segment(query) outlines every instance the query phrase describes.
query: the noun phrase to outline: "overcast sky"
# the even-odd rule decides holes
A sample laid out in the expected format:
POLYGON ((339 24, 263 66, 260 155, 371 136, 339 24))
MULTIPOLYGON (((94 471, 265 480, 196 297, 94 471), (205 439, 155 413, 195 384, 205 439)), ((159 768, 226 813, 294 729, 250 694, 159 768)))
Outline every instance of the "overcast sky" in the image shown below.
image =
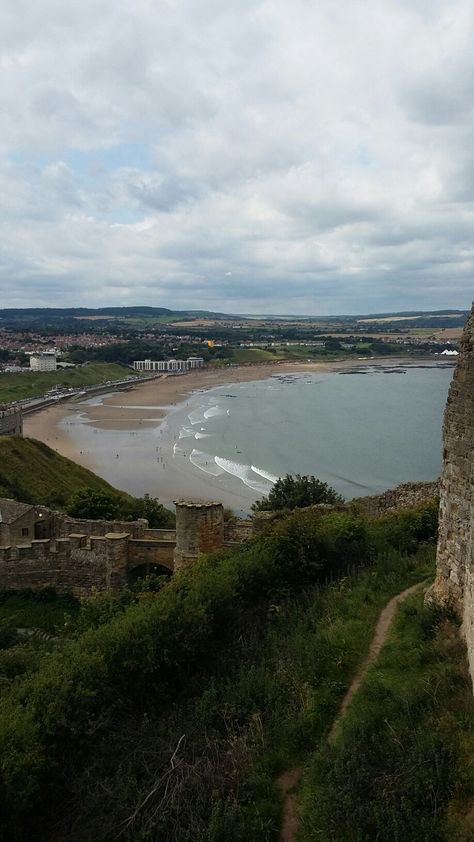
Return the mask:
POLYGON ((327 314, 470 306, 474 293, 474 0, 129 0, 1 0, 0 11, 0 307, 142 304, 248 313, 327 314))

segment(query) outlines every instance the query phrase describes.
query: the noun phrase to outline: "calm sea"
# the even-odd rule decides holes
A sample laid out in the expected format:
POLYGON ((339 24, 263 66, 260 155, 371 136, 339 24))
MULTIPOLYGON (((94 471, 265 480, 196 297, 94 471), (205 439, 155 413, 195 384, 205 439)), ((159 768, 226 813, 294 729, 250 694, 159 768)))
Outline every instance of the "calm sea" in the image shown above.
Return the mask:
POLYGON ((453 367, 430 364, 390 367, 375 366, 338 372, 276 375, 267 380, 222 386, 193 394, 186 403, 174 408, 164 421, 151 428, 126 431, 95 430, 79 412, 75 424, 69 423, 68 428, 82 448, 93 455, 97 472, 112 483, 135 494, 152 493, 167 503, 177 496, 196 495, 219 499, 237 510, 248 511, 253 500, 269 491, 275 479, 288 473, 314 474, 348 498, 379 492, 404 481, 432 480, 440 474, 442 417, 453 367))

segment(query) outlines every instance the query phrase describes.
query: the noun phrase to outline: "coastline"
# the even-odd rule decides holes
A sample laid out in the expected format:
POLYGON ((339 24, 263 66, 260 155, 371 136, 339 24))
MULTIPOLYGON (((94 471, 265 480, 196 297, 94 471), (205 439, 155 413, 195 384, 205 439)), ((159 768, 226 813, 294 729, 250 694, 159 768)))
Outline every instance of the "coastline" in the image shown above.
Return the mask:
MULTIPOLYGON (((64 456, 103 476, 104 474, 93 455, 81 442, 81 437, 68 431, 69 424, 74 423, 71 419, 81 412, 81 425, 92 429, 99 434, 107 432, 115 437, 134 435, 134 431, 143 431, 144 435, 153 435, 166 419, 193 394, 204 392, 215 387, 269 379, 274 375, 280 375, 343 371, 370 367, 393 368, 404 366, 432 365, 434 361, 426 358, 413 359, 387 358, 349 360, 309 363, 283 363, 235 366, 218 369, 195 370, 179 376, 164 375, 142 383, 135 383, 127 391, 116 390, 88 403, 75 400, 41 410, 24 419, 24 436, 40 440, 64 456)), ((214 496, 212 477, 196 478, 177 461, 173 464, 166 462, 167 470, 157 474, 157 487, 148 491, 168 505, 179 496, 214 496)), ((137 479, 135 488, 131 489, 131 476, 118 460, 113 467, 114 479, 104 477, 117 487, 140 496, 147 490, 137 479)), ((248 500, 243 494, 223 494, 223 504, 240 510, 248 500)), ((138 479, 140 474, 140 466, 136 465, 138 479)))
MULTIPOLYGON (((298 362, 268 363, 235 366, 218 369, 199 369, 177 376, 163 375, 151 380, 135 383, 125 390, 118 389, 108 393, 106 398, 97 406, 84 406, 83 401, 74 399, 40 410, 25 417, 23 423, 25 437, 38 439, 68 458, 93 470, 93 465, 84 453, 79 450, 72 436, 63 428, 59 426, 71 413, 76 413, 80 406, 94 426, 104 429, 125 429, 156 426, 157 421, 161 422, 178 405, 186 401, 191 394, 230 384, 263 380, 279 374, 333 371, 364 367, 368 365, 394 365, 407 364, 406 359, 381 357, 374 360, 365 358, 357 360, 351 359, 338 361, 302 363, 298 362), (138 395, 140 410, 136 409, 138 395)), ((408 360, 409 364, 427 362, 426 357, 418 360, 408 360)))

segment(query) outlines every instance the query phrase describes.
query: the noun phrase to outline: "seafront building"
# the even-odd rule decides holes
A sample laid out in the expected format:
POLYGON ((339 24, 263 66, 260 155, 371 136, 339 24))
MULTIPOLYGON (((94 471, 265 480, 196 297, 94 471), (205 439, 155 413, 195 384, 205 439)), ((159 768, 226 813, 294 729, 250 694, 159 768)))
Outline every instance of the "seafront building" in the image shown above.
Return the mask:
POLYGON ((34 371, 55 371, 57 367, 56 353, 53 351, 48 351, 46 352, 39 352, 30 355, 30 369, 34 371))
POLYGON ((179 360, 175 359, 155 361, 148 359, 140 361, 133 361, 133 370, 149 372, 151 371, 176 373, 183 372, 203 367, 205 360, 201 357, 190 357, 186 360, 179 360))

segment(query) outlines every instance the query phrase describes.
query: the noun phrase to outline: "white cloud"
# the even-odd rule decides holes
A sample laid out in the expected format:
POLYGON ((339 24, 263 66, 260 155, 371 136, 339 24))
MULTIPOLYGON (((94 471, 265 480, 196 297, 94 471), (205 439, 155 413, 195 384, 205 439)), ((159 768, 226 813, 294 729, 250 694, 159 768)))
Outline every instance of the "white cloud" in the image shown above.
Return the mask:
POLYGON ((471 0, 368 0, 364 3, 297 0, 242 0, 219 4, 206 0, 134 0, 85 0, 80 4, 65 4, 59 0, 3 0, 0 12, 0 193, 0 288, 3 306, 126 302, 239 311, 346 312, 440 306, 467 307, 473 296, 474 157, 472 153, 474 60, 472 52, 474 10, 471 0))

